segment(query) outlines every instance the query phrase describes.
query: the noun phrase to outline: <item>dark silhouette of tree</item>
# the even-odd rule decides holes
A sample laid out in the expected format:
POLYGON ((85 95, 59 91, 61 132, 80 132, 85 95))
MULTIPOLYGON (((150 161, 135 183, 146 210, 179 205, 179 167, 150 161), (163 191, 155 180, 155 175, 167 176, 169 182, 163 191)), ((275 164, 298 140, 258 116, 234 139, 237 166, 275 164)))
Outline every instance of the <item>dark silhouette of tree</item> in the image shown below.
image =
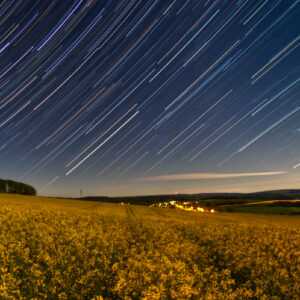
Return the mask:
POLYGON ((37 193, 34 187, 31 186, 20 182, 16 182, 11 180, 6 180, 0 179, 0 193, 9 193, 27 195, 36 195, 37 193))

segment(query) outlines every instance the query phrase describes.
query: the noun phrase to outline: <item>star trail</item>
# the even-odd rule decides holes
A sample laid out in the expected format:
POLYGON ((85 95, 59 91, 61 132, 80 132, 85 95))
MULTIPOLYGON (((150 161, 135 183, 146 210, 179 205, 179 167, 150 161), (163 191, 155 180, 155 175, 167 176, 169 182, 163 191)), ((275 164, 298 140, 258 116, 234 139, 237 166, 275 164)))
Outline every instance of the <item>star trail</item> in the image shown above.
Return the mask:
POLYGON ((79 196, 79 189, 90 195, 132 195, 139 194, 251 191, 284 188, 300 188, 300 70, 299 63, 300 1, 242 0, 237 1, 189 0, 184 1, 142 0, 103 1, 91 0, 61 1, 55 0, 35 1, 5 0, 0 2, 0 178, 8 178, 33 184, 41 194, 79 196))

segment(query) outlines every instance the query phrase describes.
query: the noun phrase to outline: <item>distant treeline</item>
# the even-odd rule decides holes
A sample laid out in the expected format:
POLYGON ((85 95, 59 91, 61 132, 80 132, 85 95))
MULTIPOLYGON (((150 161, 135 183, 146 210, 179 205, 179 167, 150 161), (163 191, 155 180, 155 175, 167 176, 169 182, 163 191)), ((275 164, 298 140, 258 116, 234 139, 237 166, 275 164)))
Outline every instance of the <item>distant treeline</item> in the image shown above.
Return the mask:
POLYGON ((275 201, 277 202, 270 203, 266 203, 263 205, 269 206, 286 207, 300 207, 300 202, 283 201, 275 201))
POLYGON ((37 193, 35 189, 31 186, 23 183, 17 182, 10 180, 6 180, 0 179, 0 193, 9 193, 27 195, 36 195, 37 193))
POLYGON ((211 207, 225 205, 241 204, 247 202, 250 200, 289 200, 300 199, 300 189, 296 190, 279 190, 267 191, 252 193, 216 193, 194 194, 161 195, 138 196, 126 197, 116 197, 98 196, 94 196, 79 198, 82 200, 95 201, 117 203, 121 203, 121 202, 133 204, 144 205, 149 205, 174 200, 182 202, 186 201, 191 202, 197 202, 201 201, 204 206, 209 206, 211 207))

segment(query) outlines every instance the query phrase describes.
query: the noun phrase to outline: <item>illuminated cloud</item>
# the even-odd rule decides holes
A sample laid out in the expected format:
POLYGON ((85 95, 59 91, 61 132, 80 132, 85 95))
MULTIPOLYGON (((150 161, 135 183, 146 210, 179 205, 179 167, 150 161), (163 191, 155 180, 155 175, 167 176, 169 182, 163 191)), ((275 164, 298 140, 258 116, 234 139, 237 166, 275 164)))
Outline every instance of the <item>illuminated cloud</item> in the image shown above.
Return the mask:
POLYGON ((140 178, 136 180, 141 181, 171 181, 188 180, 209 179, 233 178, 240 177, 264 176, 279 175, 288 173, 286 172, 258 172, 256 173, 195 173, 177 174, 163 175, 150 177, 140 178))

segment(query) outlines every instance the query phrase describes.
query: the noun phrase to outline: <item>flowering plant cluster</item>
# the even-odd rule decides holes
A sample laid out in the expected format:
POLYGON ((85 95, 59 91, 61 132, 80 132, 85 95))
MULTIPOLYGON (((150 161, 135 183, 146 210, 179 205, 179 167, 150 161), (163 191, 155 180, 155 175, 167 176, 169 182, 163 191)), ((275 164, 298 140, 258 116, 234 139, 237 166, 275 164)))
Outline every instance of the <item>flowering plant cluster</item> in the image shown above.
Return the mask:
POLYGON ((0 201, 0 299, 201 299, 296 299, 300 294, 300 227, 280 224, 272 225, 233 222, 221 216, 227 214, 195 214, 183 211, 115 204, 91 204, 74 200, 72 205, 45 204, 27 201, 0 201))

